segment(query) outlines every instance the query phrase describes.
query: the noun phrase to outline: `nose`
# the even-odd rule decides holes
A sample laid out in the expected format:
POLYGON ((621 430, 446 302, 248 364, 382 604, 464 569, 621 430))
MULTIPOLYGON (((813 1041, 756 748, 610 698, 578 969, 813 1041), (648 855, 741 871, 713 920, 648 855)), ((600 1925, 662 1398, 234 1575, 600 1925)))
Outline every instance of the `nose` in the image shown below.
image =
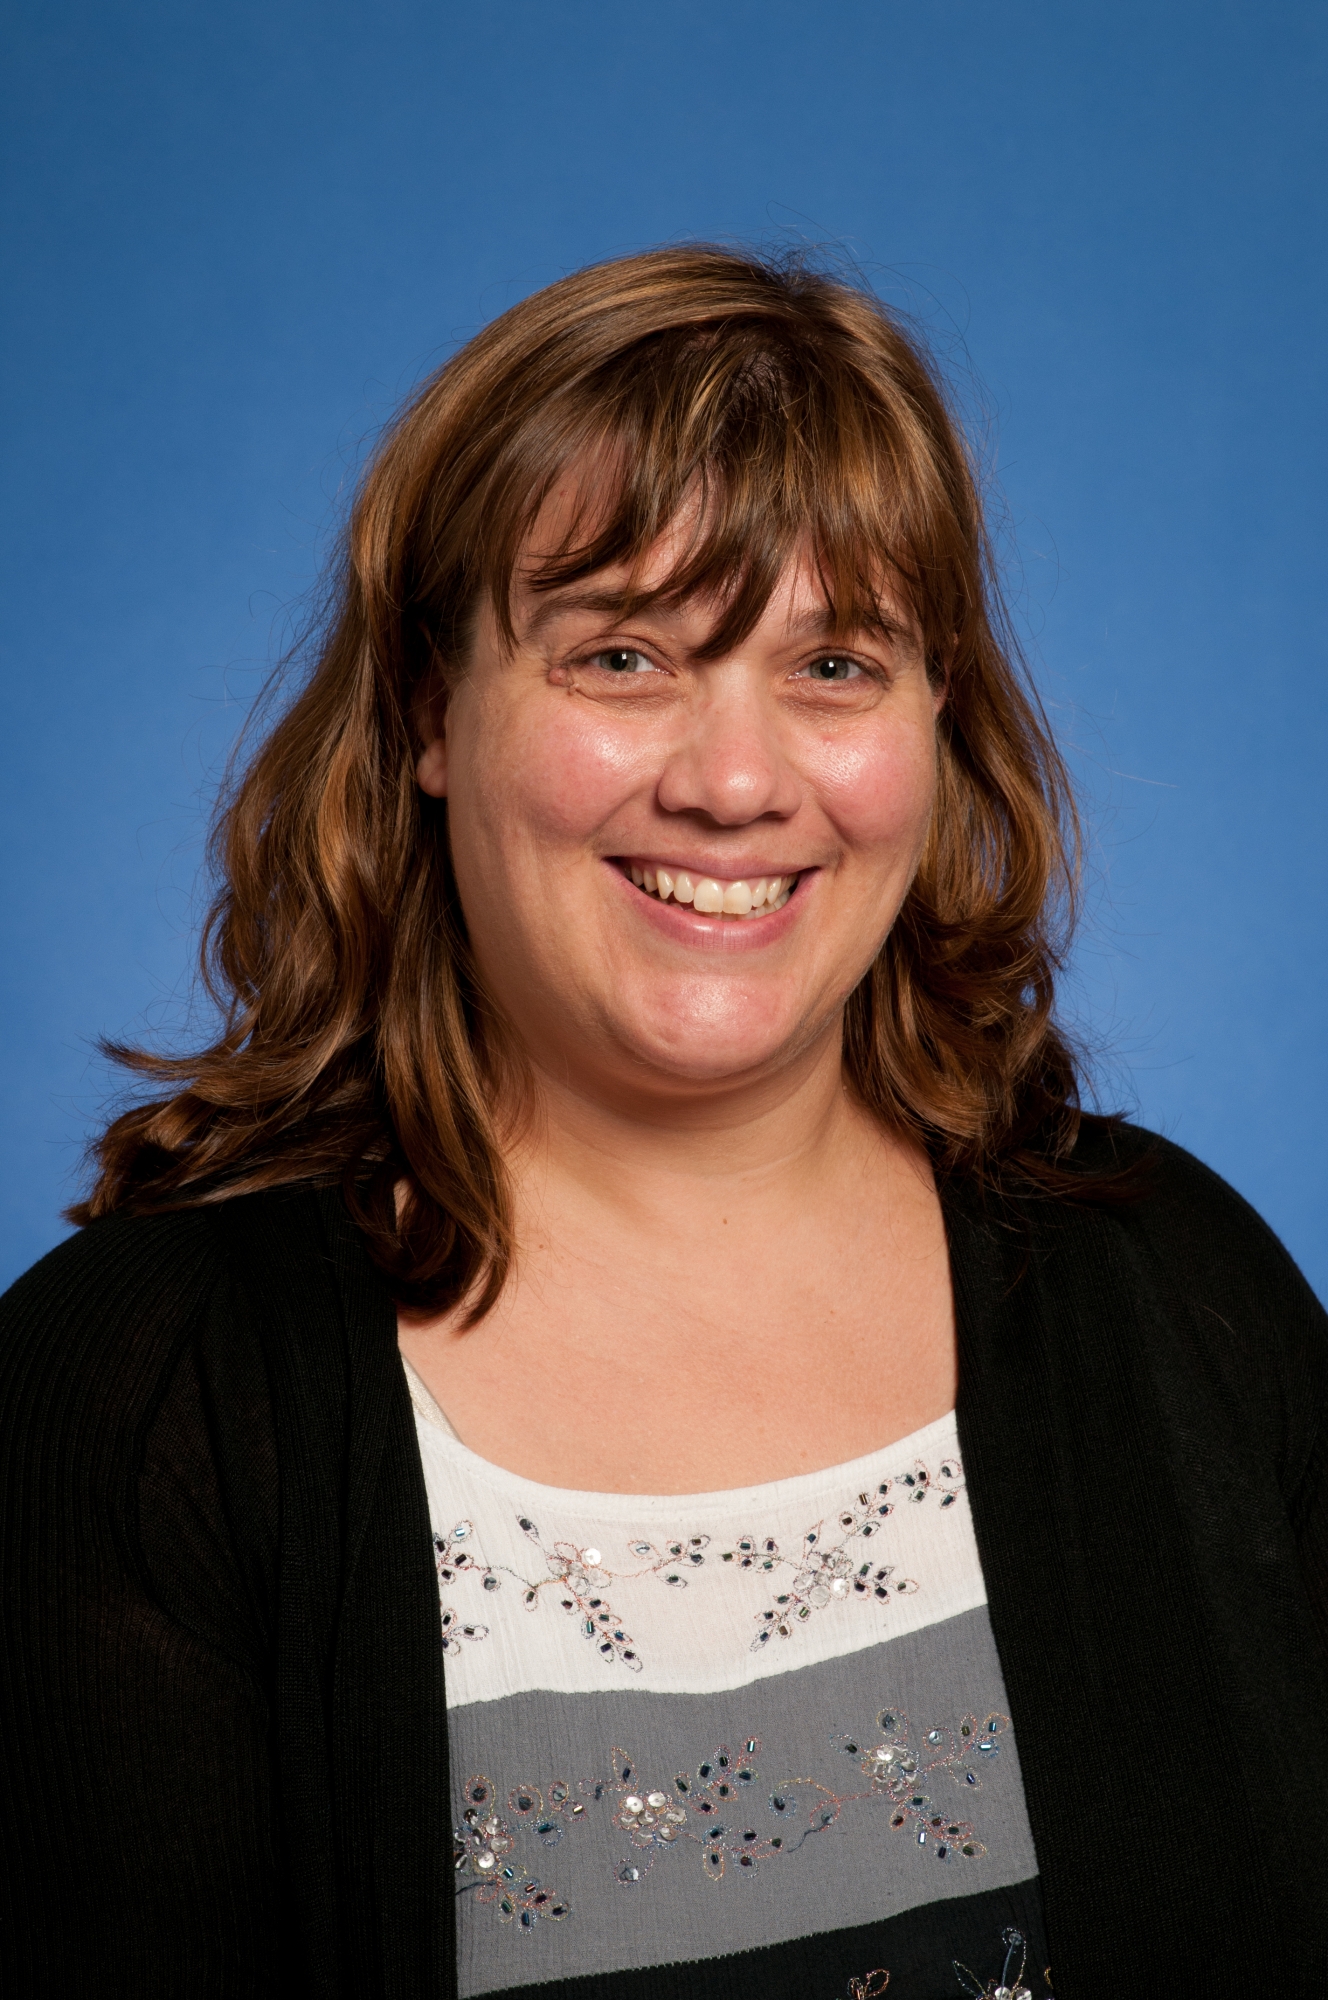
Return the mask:
POLYGON ((802 800, 799 778, 780 741, 777 723, 759 689, 736 679, 709 690, 690 711, 684 733, 671 750, 657 786, 657 800, 664 812, 701 815, 716 825, 739 826, 767 816, 791 818, 802 800))

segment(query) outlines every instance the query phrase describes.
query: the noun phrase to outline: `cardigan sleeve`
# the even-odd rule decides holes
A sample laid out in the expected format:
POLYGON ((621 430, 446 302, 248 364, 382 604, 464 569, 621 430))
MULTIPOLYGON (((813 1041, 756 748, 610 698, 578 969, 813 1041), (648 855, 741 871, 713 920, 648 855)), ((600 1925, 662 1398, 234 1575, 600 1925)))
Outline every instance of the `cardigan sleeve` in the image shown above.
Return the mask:
POLYGON ((265 1442, 263 1381, 225 1334, 224 1282, 208 1217, 97 1223, 50 1255, 0 1302, 0 1588, 4 1614, 0 1717, 9 1788, 0 1954, 4 1991, 40 1994, 122 1992, 190 2000, 276 1991, 277 1856, 269 1749, 268 1589, 257 1517, 271 1512, 275 1473, 265 1442), (248 1433, 247 1477, 243 1438, 218 1441, 219 1424, 248 1433))
POLYGON ((1328 1428, 1322 1416, 1308 1462, 1293 1494, 1289 1511, 1299 1550, 1306 1591, 1328 1654, 1328 1428))
POLYGON ((1328 1652, 1328 1313, 1273 1231, 1244 1199, 1210 1169, 1177 1146, 1150 1135, 1140 1135, 1152 1165, 1151 1186, 1127 1225, 1147 1236, 1176 1324, 1188 1327, 1195 1364, 1218 1383, 1236 1419, 1233 1429, 1245 1432, 1274 1479, 1295 1540, 1307 1598, 1328 1652))

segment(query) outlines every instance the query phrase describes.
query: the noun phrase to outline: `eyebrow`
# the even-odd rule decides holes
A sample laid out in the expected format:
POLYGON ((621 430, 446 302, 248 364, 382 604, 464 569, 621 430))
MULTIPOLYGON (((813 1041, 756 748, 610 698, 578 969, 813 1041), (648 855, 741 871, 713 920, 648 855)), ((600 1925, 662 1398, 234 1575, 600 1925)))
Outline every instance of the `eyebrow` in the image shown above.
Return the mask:
MULTIPOLYGON (((567 589, 544 595, 526 621, 524 636, 531 639, 561 615, 581 611, 607 615, 612 620, 622 615, 632 603, 634 594, 622 589, 567 589)), ((849 629, 837 628, 827 605, 816 611, 809 611, 793 621, 788 628, 791 637, 819 637, 848 639, 849 629)), ((874 617, 863 620, 850 630, 874 631, 889 639, 907 633, 906 623, 881 611, 874 617)), ((650 601, 650 593, 636 593, 639 614, 667 620, 678 617, 666 597, 650 601)))
POLYGON ((632 600, 632 594, 624 590, 566 589, 543 595, 525 623, 526 636, 533 636, 558 617, 570 612, 584 611, 606 614, 612 617, 620 615, 632 600))

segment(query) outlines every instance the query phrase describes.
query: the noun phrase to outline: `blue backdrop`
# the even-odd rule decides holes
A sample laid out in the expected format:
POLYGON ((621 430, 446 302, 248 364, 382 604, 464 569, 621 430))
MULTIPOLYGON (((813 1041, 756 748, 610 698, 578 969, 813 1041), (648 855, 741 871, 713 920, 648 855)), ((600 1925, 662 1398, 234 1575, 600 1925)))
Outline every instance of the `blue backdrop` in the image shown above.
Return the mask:
POLYGON ((1257 1204, 1326 1292, 1325 794, 1324 155, 1327 12, 1321 4, 1213 0, 911 1, 672 0, 650 9, 580 0, 358 0, 27 2, 12 27, 6 113, 8 271, 20 281, 4 335, 4 885, 3 1279, 59 1237, 83 1142, 110 1085, 91 1038, 178 1029, 185 1018, 201 827, 225 750, 312 579, 365 443, 420 374, 510 301, 583 261, 681 236, 830 244, 925 324, 958 377, 1003 501, 1011 582, 1039 681, 1086 789, 1090 910, 1068 1005, 1099 1045, 1103 1092, 1210 1160, 1257 1204))

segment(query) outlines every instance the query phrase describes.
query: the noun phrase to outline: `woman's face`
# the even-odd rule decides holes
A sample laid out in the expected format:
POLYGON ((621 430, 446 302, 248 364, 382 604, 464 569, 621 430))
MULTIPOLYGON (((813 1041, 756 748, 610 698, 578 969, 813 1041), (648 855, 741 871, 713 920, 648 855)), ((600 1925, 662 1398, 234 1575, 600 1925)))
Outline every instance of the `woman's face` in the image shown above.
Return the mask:
MULTIPOLYGON (((626 575, 606 569, 582 585, 540 594, 517 583, 514 649, 503 646, 490 610, 481 610, 464 670, 418 763, 421 788, 446 799, 456 879, 480 975, 540 1069, 577 1087, 694 1093, 777 1070, 823 1043, 896 918, 920 857, 936 787, 936 695, 911 620, 830 642, 823 599, 805 565, 790 564, 755 630, 723 658, 697 659, 716 624, 715 605, 698 602, 623 618, 616 606, 626 575)), ((668 574, 674 552, 665 537, 645 577, 668 574)))

